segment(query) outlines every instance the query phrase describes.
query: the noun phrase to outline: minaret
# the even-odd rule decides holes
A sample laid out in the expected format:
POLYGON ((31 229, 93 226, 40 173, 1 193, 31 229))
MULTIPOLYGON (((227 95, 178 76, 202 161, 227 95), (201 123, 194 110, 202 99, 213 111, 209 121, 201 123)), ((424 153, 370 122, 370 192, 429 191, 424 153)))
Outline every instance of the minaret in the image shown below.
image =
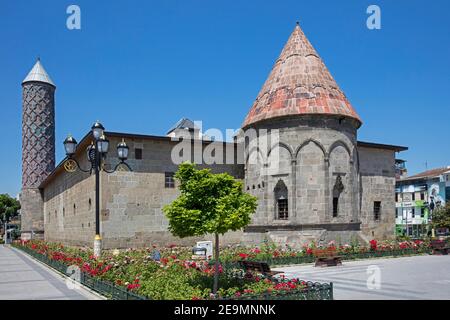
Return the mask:
POLYGON ((21 213, 22 219, 21 224, 23 240, 31 237, 38 238, 43 237, 44 225, 43 200, 39 186, 55 168, 55 124, 54 95, 56 87, 46 72, 39 59, 22 83, 23 93, 22 106, 22 174, 21 213))

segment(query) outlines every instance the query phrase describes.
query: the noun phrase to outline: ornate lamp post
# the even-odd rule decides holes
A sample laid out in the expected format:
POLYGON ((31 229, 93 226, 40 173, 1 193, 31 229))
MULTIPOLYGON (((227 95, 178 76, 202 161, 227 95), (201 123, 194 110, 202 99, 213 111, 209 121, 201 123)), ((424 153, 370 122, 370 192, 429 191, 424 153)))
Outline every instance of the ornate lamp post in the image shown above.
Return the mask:
POLYGON ((73 158, 77 148, 77 141, 70 135, 64 140, 64 146, 67 157, 64 166, 65 170, 69 172, 75 172, 77 168, 82 172, 95 173, 95 223, 94 256, 98 258, 101 254, 100 218, 100 172, 113 173, 120 169, 122 171, 124 167, 130 171, 132 171, 130 167, 125 161, 127 160, 129 148, 123 139, 117 146, 117 153, 120 161, 113 170, 107 170, 104 166, 104 159, 105 159, 109 149, 109 142, 104 133, 104 127, 98 120, 92 127, 92 132, 93 140, 86 150, 88 159, 91 165, 90 169, 83 169, 75 158, 73 158))

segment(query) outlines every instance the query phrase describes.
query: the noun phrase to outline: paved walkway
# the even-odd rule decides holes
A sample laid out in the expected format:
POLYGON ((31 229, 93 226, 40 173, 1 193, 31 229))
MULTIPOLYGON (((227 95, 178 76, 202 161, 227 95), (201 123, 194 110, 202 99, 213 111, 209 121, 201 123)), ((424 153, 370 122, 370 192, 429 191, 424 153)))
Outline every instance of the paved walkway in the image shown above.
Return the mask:
POLYGON ((84 289, 73 290, 68 288, 63 277, 39 263, 24 254, 6 246, 0 245, 0 300, 90 300, 99 299, 97 296, 84 289))
POLYGON ((397 299, 406 300, 429 299, 450 299, 450 256, 434 256, 426 255, 424 256, 363 260, 350 262, 344 261, 342 266, 321 268, 310 265, 277 268, 273 270, 284 271, 286 276, 320 282, 334 282, 334 298, 348 300, 390 300, 397 299), (378 288, 375 281, 378 274, 380 279, 378 288))

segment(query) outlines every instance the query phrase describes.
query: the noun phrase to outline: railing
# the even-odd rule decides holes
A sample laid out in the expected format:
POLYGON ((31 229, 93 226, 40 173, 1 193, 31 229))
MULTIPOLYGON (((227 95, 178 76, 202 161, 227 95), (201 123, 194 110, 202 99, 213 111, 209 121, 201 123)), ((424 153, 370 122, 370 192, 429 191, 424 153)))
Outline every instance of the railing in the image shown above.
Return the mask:
MULTIPOLYGON (((396 257, 416 255, 425 254, 430 254, 432 251, 432 249, 427 247, 425 248, 417 249, 407 248, 409 249, 386 250, 368 251, 364 252, 352 253, 336 253, 335 255, 341 257, 341 260, 349 260, 366 259, 386 257, 396 257)), ((303 264, 314 263, 317 257, 313 255, 307 255, 303 256, 274 257, 263 257, 255 259, 255 261, 264 262, 272 266, 303 264)), ((224 265, 230 268, 237 268, 239 263, 235 262, 224 262, 224 265)), ((253 261, 250 257, 249 261, 253 261)))
POLYGON ((279 291, 270 293, 266 293, 257 295, 246 294, 239 297, 227 298, 222 299, 225 300, 333 300, 333 283, 327 283, 305 282, 307 286, 303 289, 284 291, 279 291))
MULTIPOLYGON (((100 294, 110 299, 117 300, 148 300, 148 298, 129 291, 125 288, 116 285, 112 283, 107 281, 101 280, 92 276, 85 272, 81 271, 80 276, 79 282, 83 285, 100 294)), ((18 245, 13 246, 18 249, 23 251, 39 261, 45 264, 59 272, 65 275, 70 277, 73 273, 68 272, 68 266, 58 261, 50 259, 46 256, 26 247, 18 245)))

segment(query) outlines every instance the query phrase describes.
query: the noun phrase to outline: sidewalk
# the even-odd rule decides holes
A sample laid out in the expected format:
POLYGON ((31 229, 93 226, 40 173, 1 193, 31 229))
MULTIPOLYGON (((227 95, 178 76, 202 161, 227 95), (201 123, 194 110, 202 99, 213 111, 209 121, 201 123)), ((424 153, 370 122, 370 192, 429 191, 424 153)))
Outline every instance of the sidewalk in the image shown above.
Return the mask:
POLYGON ((333 282, 334 288, 334 299, 339 300, 397 300, 420 300, 424 299, 443 300, 450 300, 450 256, 438 256, 425 255, 407 257, 370 259, 355 261, 343 261, 343 266, 322 268, 308 265, 272 268, 276 271, 284 271, 287 278, 299 278, 303 280, 318 282, 333 282))
POLYGON ((66 286, 65 279, 57 273, 35 261, 24 254, 16 251, 9 247, 0 245, 0 300, 99 300, 98 296, 83 288, 75 290, 70 289, 66 286))

